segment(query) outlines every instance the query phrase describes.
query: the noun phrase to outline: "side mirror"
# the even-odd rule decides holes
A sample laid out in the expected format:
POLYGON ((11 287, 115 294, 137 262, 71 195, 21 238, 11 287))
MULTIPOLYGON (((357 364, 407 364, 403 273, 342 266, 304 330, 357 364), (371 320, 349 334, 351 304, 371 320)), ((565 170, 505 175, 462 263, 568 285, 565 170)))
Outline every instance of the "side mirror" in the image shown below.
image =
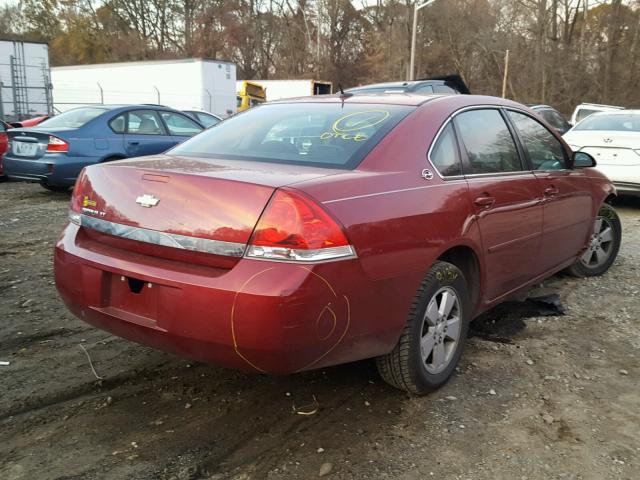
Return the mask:
POLYGON ((579 151, 574 152, 572 157, 573 163, 573 168, 588 168, 595 167, 597 164, 595 159, 589 154, 585 152, 579 151))

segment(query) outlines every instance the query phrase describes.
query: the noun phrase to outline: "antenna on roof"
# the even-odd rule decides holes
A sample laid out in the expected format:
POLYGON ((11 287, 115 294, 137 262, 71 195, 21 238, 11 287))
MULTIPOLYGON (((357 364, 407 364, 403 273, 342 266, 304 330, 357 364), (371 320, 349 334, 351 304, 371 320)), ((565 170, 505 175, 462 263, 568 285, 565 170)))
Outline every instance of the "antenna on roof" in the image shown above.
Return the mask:
POLYGON ((348 93, 350 92, 345 93, 341 84, 342 83, 338 83, 338 88, 340 92, 340 96, 343 97, 349 97, 353 95, 353 93, 348 93))

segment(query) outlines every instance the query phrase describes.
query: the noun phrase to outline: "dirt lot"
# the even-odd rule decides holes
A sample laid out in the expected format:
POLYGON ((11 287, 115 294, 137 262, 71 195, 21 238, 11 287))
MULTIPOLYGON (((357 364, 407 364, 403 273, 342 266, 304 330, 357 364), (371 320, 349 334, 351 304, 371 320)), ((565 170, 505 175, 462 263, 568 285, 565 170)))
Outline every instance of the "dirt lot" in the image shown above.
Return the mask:
POLYGON ((69 195, 49 193, 35 184, 0 183, 0 358, 11 366, 0 366, 0 479, 208 479, 317 478, 321 470, 333 479, 427 479, 640 479, 640 201, 618 201, 624 229, 623 247, 614 268, 602 278, 584 280, 558 276, 544 283, 544 292, 558 292, 568 311, 567 316, 529 317, 523 309, 500 307, 476 323, 458 373, 444 389, 424 398, 412 398, 383 384, 370 361, 285 377, 248 375, 188 361, 127 342, 85 325, 67 312, 55 292, 52 271, 52 246, 66 219, 69 195), (292 406, 312 403, 315 396, 320 407, 317 413, 308 417, 294 413, 292 406), (87 350, 102 381, 95 378, 81 344, 87 350))

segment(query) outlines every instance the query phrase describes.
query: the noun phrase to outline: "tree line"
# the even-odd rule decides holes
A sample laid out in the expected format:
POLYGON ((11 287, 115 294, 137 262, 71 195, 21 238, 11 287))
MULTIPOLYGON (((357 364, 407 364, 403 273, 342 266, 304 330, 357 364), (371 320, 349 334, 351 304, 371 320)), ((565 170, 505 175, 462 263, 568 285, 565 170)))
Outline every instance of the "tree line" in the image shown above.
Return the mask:
MULTIPOLYGON (((414 1, 392 0, 23 0, 0 8, 0 37, 48 42, 52 65, 61 65, 197 57, 231 60, 237 65, 238 79, 317 78, 347 87, 367 83, 408 79, 414 1)), ((474 93, 501 95, 506 49, 511 53, 506 96, 525 103, 548 103, 567 113, 580 101, 640 107, 640 0, 438 0, 419 12, 417 32, 416 78, 460 72, 474 93)))

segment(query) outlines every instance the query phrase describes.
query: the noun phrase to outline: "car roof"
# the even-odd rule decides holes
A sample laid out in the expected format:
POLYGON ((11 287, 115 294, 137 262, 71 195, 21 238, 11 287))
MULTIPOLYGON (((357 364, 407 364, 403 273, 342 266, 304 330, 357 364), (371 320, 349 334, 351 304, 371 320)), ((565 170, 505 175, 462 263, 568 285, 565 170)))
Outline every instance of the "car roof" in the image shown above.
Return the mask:
POLYGON ((332 103, 355 104, 388 105, 403 105, 416 107, 426 103, 436 103, 451 102, 458 108, 463 108, 467 106, 500 106, 522 108, 522 104, 510 100, 497 97, 478 95, 440 94, 423 94, 399 92, 397 93, 380 93, 340 94, 320 95, 277 100, 268 102, 262 105, 300 103, 313 104, 325 104, 332 103))
POLYGON ((427 84, 436 84, 440 85, 445 84, 445 80, 415 80, 413 81, 406 81, 386 82, 374 84, 369 84, 356 87, 353 87, 353 90, 362 90, 384 88, 410 88, 418 85, 427 84))

